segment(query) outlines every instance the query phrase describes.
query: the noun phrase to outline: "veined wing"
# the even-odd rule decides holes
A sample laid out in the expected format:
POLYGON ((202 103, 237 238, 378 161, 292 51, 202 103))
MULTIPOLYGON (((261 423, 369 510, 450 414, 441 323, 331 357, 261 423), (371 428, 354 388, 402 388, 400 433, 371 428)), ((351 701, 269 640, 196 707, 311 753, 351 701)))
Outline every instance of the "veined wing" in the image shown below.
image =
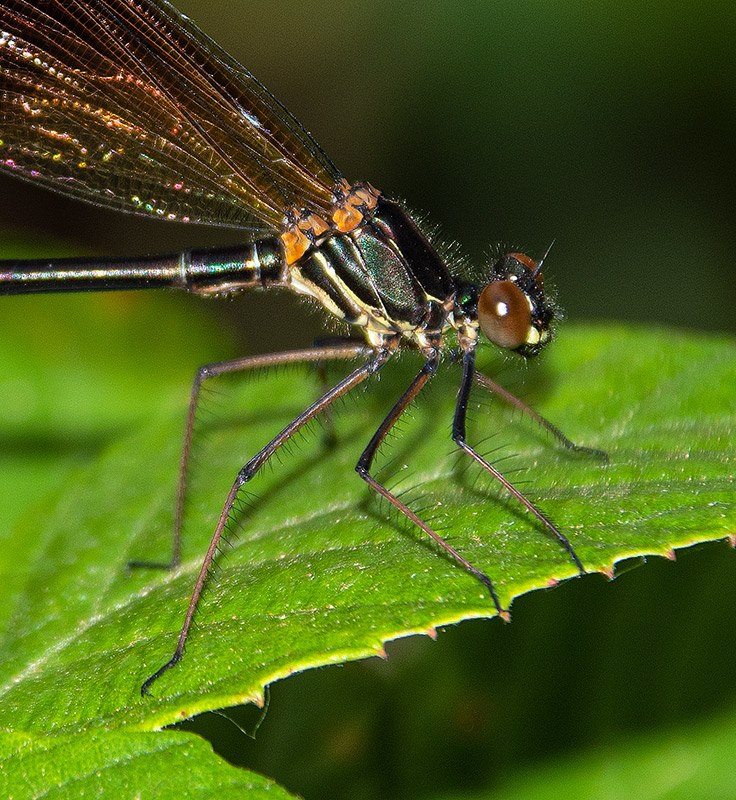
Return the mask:
POLYGON ((158 218, 265 231, 283 227, 286 210, 294 206, 327 215, 340 174, 310 135, 262 84, 165 0, 1 0, 0 5, 0 169, 71 196, 107 207, 158 218))

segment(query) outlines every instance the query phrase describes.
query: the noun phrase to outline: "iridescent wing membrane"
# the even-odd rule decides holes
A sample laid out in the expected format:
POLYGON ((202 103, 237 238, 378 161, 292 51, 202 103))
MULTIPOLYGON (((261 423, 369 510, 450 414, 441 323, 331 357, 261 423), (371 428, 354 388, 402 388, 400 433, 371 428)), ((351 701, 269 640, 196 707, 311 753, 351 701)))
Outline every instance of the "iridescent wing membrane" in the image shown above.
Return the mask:
POLYGON ((67 0, 11 0, 0 7, 0 169, 96 205, 158 218, 247 229, 256 233, 284 229, 285 212, 293 207, 327 215, 340 174, 310 135, 258 80, 164 0, 152 0, 142 5, 129 0, 100 0, 94 4, 67 0))

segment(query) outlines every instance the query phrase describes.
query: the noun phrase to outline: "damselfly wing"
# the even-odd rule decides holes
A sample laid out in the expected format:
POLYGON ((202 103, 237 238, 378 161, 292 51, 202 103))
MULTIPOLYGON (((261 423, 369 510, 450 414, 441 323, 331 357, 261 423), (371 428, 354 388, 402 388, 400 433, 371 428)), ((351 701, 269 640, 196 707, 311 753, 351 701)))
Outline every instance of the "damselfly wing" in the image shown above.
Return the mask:
POLYGON ((236 228, 245 232, 242 246, 120 259, 64 259, 0 262, 0 294, 110 290, 168 287, 204 295, 223 295, 253 288, 289 290, 318 302, 332 316, 361 337, 306 349, 239 359, 201 367, 196 373, 187 417, 176 507, 172 568, 179 564, 182 511, 193 426, 202 384, 212 376, 279 364, 361 360, 358 365, 304 410, 239 471, 227 496, 197 579, 173 656, 141 685, 145 695, 155 680, 181 660, 195 610, 241 487, 303 426, 329 408, 334 401, 381 370, 401 349, 414 348, 424 357, 423 366, 377 428, 355 466, 360 477, 487 587, 498 614, 505 614, 490 578, 464 557, 373 475, 372 464, 382 441, 436 371, 452 340, 462 368, 452 429, 453 442, 497 481, 557 539, 582 574, 584 567, 566 536, 466 440, 466 411, 474 382, 500 395, 550 430, 565 447, 605 455, 573 444, 556 428, 475 368, 476 349, 481 338, 528 359, 551 341, 556 309, 543 288, 541 264, 518 252, 497 258, 480 282, 450 269, 406 209, 366 182, 349 183, 297 120, 251 74, 164 0, 13 0, 0 2, 0 167, 5 172, 100 206, 160 219, 236 228))

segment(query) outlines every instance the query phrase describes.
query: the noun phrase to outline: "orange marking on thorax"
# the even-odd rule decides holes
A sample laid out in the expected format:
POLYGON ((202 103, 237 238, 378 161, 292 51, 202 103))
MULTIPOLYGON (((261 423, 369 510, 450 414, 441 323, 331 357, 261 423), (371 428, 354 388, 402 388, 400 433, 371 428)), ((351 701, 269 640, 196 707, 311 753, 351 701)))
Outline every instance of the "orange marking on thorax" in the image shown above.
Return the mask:
POLYGON ((342 201, 334 210, 332 218, 338 231, 347 233, 360 226, 363 222, 366 211, 375 208, 380 192, 367 183, 361 183, 349 188, 342 201))
POLYGON ((280 237, 283 243, 287 265, 291 265, 300 260, 319 237, 331 230, 343 233, 349 233, 363 224, 366 212, 376 207, 380 192, 367 183, 361 183, 351 186, 344 180, 338 189, 344 193, 335 207, 331 219, 332 224, 313 213, 302 213, 292 225, 280 237))

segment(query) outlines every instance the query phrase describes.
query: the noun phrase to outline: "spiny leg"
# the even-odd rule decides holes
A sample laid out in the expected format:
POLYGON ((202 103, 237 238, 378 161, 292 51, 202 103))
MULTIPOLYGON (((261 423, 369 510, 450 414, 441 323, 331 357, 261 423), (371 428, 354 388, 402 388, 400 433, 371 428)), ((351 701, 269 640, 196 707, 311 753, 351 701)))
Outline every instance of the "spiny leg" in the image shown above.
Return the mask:
MULTIPOLYGON (((175 650, 171 659, 145 681, 141 687, 141 694, 146 696, 151 685, 163 674, 174 666, 182 659, 186 642, 197 605, 206 581, 220 541, 241 487, 255 476, 261 468, 279 448, 312 419, 327 408, 336 400, 382 367, 391 355, 390 351, 381 350, 372 359, 354 370, 326 392, 282 430, 241 469, 231 487, 224 504, 196 581, 175 650)), ((347 359, 373 351, 365 345, 352 344, 255 357, 251 360, 262 366, 280 363, 347 359)))
MULTIPOLYGON (((324 445, 328 448, 333 448, 337 443, 337 438, 334 419, 333 409, 331 406, 326 408, 323 415, 324 429, 324 445)), ((359 344, 360 346, 365 347, 363 343, 347 337, 319 337, 313 341, 313 348, 323 348, 329 346, 346 346, 359 344)), ((319 361, 315 364, 318 382, 321 394, 327 391, 329 387, 328 375, 326 361, 319 361)))
POLYGON ((475 349, 470 349, 463 354, 463 376, 457 399, 453 424, 452 437, 457 445, 491 475, 502 484, 507 491, 512 495, 548 529, 556 538, 569 555, 581 574, 585 574, 585 569, 566 536, 520 491, 501 473, 466 442, 466 417, 469 398, 475 371, 475 349))
POLYGON ((391 429, 395 424, 431 377, 435 374, 439 363, 439 356, 434 356, 426 361, 421 370, 384 419, 363 452, 356 466, 356 471, 375 491, 389 502, 429 536, 470 573, 484 584, 488 590, 500 616, 508 619, 508 614, 501 605, 494 587, 489 577, 470 562, 457 551, 404 503, 370 474, 370 470, 377 451, 391 429))
MULTIPOLYGON (((335 429, 334 415, 332 412, 332 407, 328 407, 324 413, 324 430, 323 437, 324 445, 329 449, 333 448, 337 443, 337 437, 335 429)), ((323 360, 316 364, 317 377, 320 389, 320 394, 324 393, 329 387, 329 382, 326 364, 323 360)))
MULTIPOLYGON (((132 561, 127 564, 129 568, 175 569, 179 564, 181 556, 181 540, 187 479, 191 450, 192 439, 202 386, 207 379, 235 372, 295 363, 315 362, 319 365, 328 360, 349 359, 355 357, 366 356, 373 351, 363 343, 353 341, 333 342, 303 350, 252 356, 202 366, 197 369, 191 391, 179 469, 171 561, 167 563, 142 561, 132 561)), ((327 393, 326 374, 323 392, 327 393)))
POLYGON ((498 395, 505 401, 527 415, 549 432, 567 449, 600 458, 604 463, 608 463, 609 459, 608 454, 602 450, 576 444, 569 439, 556 425, 527 405, 513 394, 484 374, 476 370, 474 370, 474 381, 489 391, 498 395))

